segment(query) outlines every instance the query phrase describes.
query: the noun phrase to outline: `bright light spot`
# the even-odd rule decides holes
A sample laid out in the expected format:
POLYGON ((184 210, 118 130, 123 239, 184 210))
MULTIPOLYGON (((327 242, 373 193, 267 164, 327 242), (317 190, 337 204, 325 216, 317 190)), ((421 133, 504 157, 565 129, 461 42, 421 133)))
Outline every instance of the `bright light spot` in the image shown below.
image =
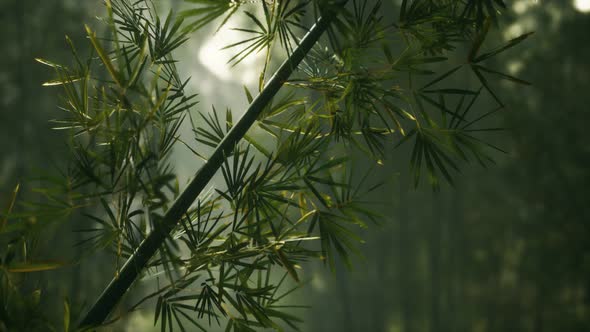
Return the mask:
POLYGON ((586 12, 590 12, 590 0, 574 0, 574 6, 578 11, 586 13, 586 12))
POLYGON ((537 0, 517 0, 512 4, 512 8, 515 13, 519 15, 523 14, 533 7, 539 4, 537 0))
POLYGON ((526 11, 528 6, 527 5, 525 1, 518 1, 513 4, 513 9, 516 14, 522 14, 526 11))
POLYGON ((514 23, 504 30, 504 35, 505 39, 511 39, 521 35, 525 32, 524 27, 519 23, 514 23))
POLYGON ((244 70, 241 76, 241 81, 244 83, 251 83, 257 81, 259 78, 260 74, 258 71, 251 68, 246 68, 248 69, 244 70))
POLYGON ((517 22, 510 25, 503 31, 503 35, 506 41, 510 39, 515 38, 525 33, 537 30, 537 22, 534 16, 529 15, 524 17, 517 22))
POLYGON ((508 70, 511 75, 516 75, 522 70, 523 66, 523 62, 521 61, 515 60, 517 61, 511 61, 507 64, 508 70))
POLYGON ((521 15, 525 12, 526 12, 532 3, 528 0, 522 0, 514 2, 512 7, 515 13, 521 15))
POLYGON ((238 81, 242 84, 252 84, 257 78, 257 74, 251 74, 258 71, 260 61, 264 53, 251 54, 236 66, 232 67, 227 61, 231 58, 245 47, 241 45, 230 49, 221 49, 228 45, 251 37, 239 31, 232 30, 232 27, 244 25, 231 19, 221 30, 207 39, 199 51, 198 58, 202 65, 209 71, 218 78, 224 81, 230 81, 228 80, 238 81))
POLYGON ((326 288, 326 284, 324 280, 320 274, 318 273, 316 273, 311 280, 311 284, 314 289, 318 291, 324 291, 326 288))
POLYGON ((400 325, 399 322, 392 322, 394 323, 390 323, 389 330, 387 331, 392 332, 401 332, 402 330, 400 325))
POLYGON ((137 329, 141 331, 158 331, 154 328, 152 315, 146 313, 139 310, 131 315, 127 316, 127 328, 133 328, 133 330, 137 329))

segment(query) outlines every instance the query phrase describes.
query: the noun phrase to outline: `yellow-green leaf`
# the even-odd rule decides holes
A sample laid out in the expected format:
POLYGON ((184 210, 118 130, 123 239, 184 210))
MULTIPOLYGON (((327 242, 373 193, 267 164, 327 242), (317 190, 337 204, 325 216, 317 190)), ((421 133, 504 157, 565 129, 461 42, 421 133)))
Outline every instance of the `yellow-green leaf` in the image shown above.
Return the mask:
POLYGON ((39 272, 42 271, 53 270, 61 267, 65 264, 61 263, 51 262, 37 262, 35 263, 16 263, 10 264, 7 268, 8 272, 17 273, 39 272))
POLYGON ((95 32, 92 31, 88 25, 85 25, 86 30, 89 38, 92 44, 96 50, 101 60, 104 64, 107 70, 116 84, 120 87, 122 87, 118 76, 119 76, 107 54, 97 40, 95 32))
POLYGON ((66 298, 64 301, 64 332, 69 332, 70 320, 70 307, 68 299, 66 298))

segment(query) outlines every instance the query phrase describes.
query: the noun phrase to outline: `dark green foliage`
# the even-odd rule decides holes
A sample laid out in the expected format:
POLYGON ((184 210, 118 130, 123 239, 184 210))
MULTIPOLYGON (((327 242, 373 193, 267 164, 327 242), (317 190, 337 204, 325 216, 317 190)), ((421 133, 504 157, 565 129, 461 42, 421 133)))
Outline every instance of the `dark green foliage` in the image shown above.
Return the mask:
MULTIPOLYGON (((440 88, 457 87, 480 92, 472 107, 468 107, 474 94, 447 99, 444 105, 453 113, 463 99, 458 115, 468 108, 468 123, 447 115, 448 128, 461 127, 487 114, 483 121, 468 128, 506 127, 502 134, 478 132, 476 137, 503 149, 507 154, 486 150, 497 164, 487 169, 462 169, 462 176, 454 178, 455 190, 442 190, 434 196, 427 190, 408 190, 409 174, 405 170, 408 160, 399 154, 388 154, 385 160, 396 160, 399 181, 374 195, 373 199, 384 197, 389 205, 380 208, 388 219, 383 228, 366 234, 362 252, 368 260, 362 268, 336 278, 325 277, 313 288, 305 289, 302 298, 308 299, 323 310, 310 311, 306 319, 306 330, 434 332, 445 331, 586 331, 590 325, 589 304, 589 272, 586 260, 590 252, 587 223, 590 205, 584 203, 588 194, 590 156, 582 143, 589 140, 587 125, 589 120, 587 87, 590 82, 588 36, 585 32, 590 26, 589 16, 574 9, 573 2, 562 2, 558 8, 527 1, 505 2, 512 9, 498 16, 498 25, 524 29, 534 23, 537 31, 523 44, 487 60, 485 66, 500 72, 527 78, 534 86, 526 87, 485 75, 494 91, 507 108, 500 108, 467 66, 442 83, 440 88), (516 5, 526 5, 526 11, 516 5)), ((479 54, 504 45, 512 33, 501 32, 491 27, 479 54)), ((452 62, 462 63, 467 55, 468 50, 449 57, 452 62)), ((384 170, 375 176, 388 178, 392 175, 384 170)), ((413 146, 408 143, 402 151, 411 153, 413 146)), ((476 162, 468 149, 463 152, 476 162)), ((434 93, 430 99, 441 104, 434 93)))

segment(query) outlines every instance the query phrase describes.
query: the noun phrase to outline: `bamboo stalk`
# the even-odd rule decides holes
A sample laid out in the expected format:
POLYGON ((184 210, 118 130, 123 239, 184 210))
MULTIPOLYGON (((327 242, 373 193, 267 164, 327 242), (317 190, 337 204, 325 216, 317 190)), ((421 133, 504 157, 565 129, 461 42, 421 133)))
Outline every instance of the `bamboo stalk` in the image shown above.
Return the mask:
POLYGON ((163 219, 138 247, 136 251, 124 264, 118 276, 112 280, 80 323, 80 327, 88 327, 102 324, 140 273, 145 267, 150 259, 160 247, 179 221, 209 182, 235 146, 243 137, 294 70, 315 44, 337 14, 337 9, 345 5, 348 0, 342 0, 332 7, 327 7, 323 14, 304 37, 292 53, 289 58, 285 60, 265 87, 253 101, 243 116, 231 129, 217 147, 210 158, 197 172, 194 178, 176 200, 164 216, 163 219))

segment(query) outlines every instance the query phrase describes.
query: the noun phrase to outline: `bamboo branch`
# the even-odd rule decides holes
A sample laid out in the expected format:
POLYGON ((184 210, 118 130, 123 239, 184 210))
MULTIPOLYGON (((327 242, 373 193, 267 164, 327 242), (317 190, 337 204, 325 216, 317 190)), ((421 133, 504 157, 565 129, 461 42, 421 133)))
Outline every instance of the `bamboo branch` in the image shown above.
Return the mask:
POLYGON ((197 172, 194 178, 176 200, 164 216, 162 220, 139 246, 136 251, 125 263, 117 277, 112 280, 82 321, 80 327, 89 327, 102 324, 107 317, 164 241, 212 178, 236 145, 243 137, 256 120, 261 112, 271 100, 305 56, 315 44, 337 14, 337 9, 343 7, 348 0, 340 0, 323 10, 323 14, 304 37, 288 59, 283 63, 265 87, 253 101, 243 116, 231 129, 217 147, 210 158, 197 172))

